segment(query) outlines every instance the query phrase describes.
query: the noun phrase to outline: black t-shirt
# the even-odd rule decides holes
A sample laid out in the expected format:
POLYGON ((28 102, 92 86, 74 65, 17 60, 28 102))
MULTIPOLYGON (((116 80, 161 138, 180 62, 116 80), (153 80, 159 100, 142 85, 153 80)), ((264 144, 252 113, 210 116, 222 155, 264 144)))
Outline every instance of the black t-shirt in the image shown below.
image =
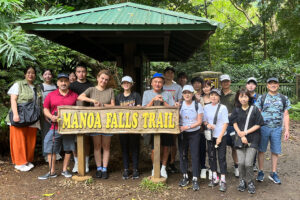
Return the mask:
POLYGON ((95 86, 87 80, 86 82, 82 83, 81 83, 77 81, 74 82, 70 84, 70 89, 79 95, 81 94, 90 87, 91 87, 95 86))
MULTIPOLYGON (((241 108, 240 107, 236 107, 233 111, 231 116, 230 117, 232 121, 233 124, 236 123, 241 131, 244 131, 244 129, 246 122, 247 117, 250 107, 245 111, 241 108)), ((249 129, 255 125, 260 125, 260 126, 264 125, 264 121, 262 116, 259 110, 255 105, 254 107, 250 117, 248 125, 248 129, 249 129)), ((259 129, 245 136, 247 137, 248 143, 251 143, 250 147, 257 148, 259 148, 258 147, 260 140, 260 131, 259 129)))
POLYGON ((142 105, 142 100, 140 94, 136 92, 132 92, 129 96, 125 97, 123 93, 118 94, 115 99, 115 101, 116 105, 121 106, 133 106, 142 105))

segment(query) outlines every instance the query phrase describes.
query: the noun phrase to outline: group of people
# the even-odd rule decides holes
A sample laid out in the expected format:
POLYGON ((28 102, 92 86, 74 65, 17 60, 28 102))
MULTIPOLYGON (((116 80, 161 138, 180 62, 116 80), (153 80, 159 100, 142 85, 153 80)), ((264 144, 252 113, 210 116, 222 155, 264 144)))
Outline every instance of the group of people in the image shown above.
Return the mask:
MULTIPOLYGON (((124 76, 121 82, 122 92, 115 96, 113 89, 108 87, 108 83, 112 75, 106 70, 101 70, 97 75, 97 85, 95 86, 87 80, 87 69, 83 64, 79 64, 75 70, 76 80, 70 75, 63 73, 58 74, 56 86, 53 82, 53 74, 51 70, 47 69, 43 71, 44 84, 35 85, 36 72, 33 67, 29 67, 24 71, 25 79, 14 83, 8 92, 11 98, 11 110, 14 122, 20 121, 18 110, 18 104, 35 101, 42 109, 40 121, 25 127, 17 127, 10 124, 10 144, 12 161, 16 169, 22 171, 29 171, 34 167, 33 163, 37 130, 41 129, 43 145, 43 153, 49 164, 49 171, 37 179, 44 180, 57 177, 55 169, 56 160, 60 155, 61 149, 65 153, 61 175, 67 178, 72 177, 72 173, 68 171, 69 162, 73 153, 74 161, 73 173, 78 172, 78 163, 75 135, 62 135, 58 133, 58 124, 57 107, 64 105, 74 105, 104 107, 117 106, 175 106, 179 108, 180 121, 179 125, 181 133, 175 136, 171 134, 161 134, 161 176, 168 178, 168 172, 177 172, 175 161, 178 146, 180 162, 180 169, 183 176, 178 185, 185 188, 191 179, 193 191, 199 190, 199 178, 206 179, 208 173, 211 187, 219 185, 219 190, 225 192, 227 188, 226 183, 227 165, 226 158, 227 146, 231 146, 235 177, 239 177, 238 191, 244 191, 248 188, 248 193, 255 194, 254 177, 254 171, 256 171, 256 158, 258 158, 258 174, 256 180, 262 182, 264 178, 263 166, 265 153, 269 142, 272 155, 272 171, 268 178, 275 183, 281 183, 277 173, 277 166, 278 156, 281 152, 281 137, 284 126, 284 140, 289 139, 289 116, 290 102, 287 97, 279 93, 279 82, 277 78, 268 78, 267 83, 268 93, 260 96, 255 92, 257 81, 254 77, 248 79, 245 88, 239 89, 236 94, 230 88, 231 81, 230 76, 225 74, 220 77, 221 90, 214 88, 214 83, 208 80, 204 81, 199 77, 194 77, 189 85, 187 75, 183 72, 178 75, 178 84, 174 81, 175 71, 173 67, 167 67, 163 73, 155 73, 150 81, 151 89, 144 92, 142 98, 139 93, 132 91, 134 80, 129 76, 124 76), (188 171, 189 153, 191 153, 192 175, 190 180, 188 171), (208 166, 206 162, 206 155, 208 159, 208 166)), ((108 179, 108 166, 110 154, 111 135, 103 133, 90 133, 86 140, 85 149, 86 155, 86 172, 89 172, 90 141, 93 140, 94 154, 96 166, 96 178, 108 179)), ((139 178, 139 170, 140 134, 128 134, 119 134, 124 169, 122 179, 139 178), (132 155, 132 171, 129 166, 129 151, 132 155)), ((155 154, 152 150, 151 160, 155 154)))

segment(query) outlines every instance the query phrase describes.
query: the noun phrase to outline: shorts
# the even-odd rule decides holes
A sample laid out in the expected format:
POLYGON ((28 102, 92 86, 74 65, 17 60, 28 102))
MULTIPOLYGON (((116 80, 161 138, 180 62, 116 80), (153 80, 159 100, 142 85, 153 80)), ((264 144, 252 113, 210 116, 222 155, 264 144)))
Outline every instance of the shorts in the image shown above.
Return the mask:
POLYGON ((44 153, 49 154, 51 154, 52 153, 52 149, 53 147, 53 152, 55 154, 60 153, 62 147, 65 152, 74 151, 75 149, 75 135, 63 135, 59 134, 57 130, 55 130, 54 141, 54 147, 53 144, 53 136, 54 130, 52 129, 50 129, 46 135, 44 139, 44 153))
POLYGON ((234 147, 234 143, 232 139, 232 135, 231 137, 230 133, 235 131, 235 130, 233 126, 228 126, 226 132, 228 133, 224 136, 226 137, 226 142, 227 146, 229 146, 234 147))
POLYGON ((92 133, 88 135, 93 136, 99 136, 97 135, 106 136, 113 136, 113 134, 97 133, 92 133))
MULTIPOLYGON (((170 147, 175 145, 174 140, 173 134, 163 134, 159 135, 161 136, 161 146, 166 146, 170 147)), ((154 136, 152 133, 151 138, 151 146, 153 150, 154 148, 154 136)))
POLYGON ((269 140, 270 140, 270 149, 272 153, 276 154, 280 154, 281 152, 281 141, 282 131, 282 127, 272 128, 266 126, 262 126, 260 130, 261 130, 261 138, 259 146, 259 151, 262 152, 266 152, 269 140))

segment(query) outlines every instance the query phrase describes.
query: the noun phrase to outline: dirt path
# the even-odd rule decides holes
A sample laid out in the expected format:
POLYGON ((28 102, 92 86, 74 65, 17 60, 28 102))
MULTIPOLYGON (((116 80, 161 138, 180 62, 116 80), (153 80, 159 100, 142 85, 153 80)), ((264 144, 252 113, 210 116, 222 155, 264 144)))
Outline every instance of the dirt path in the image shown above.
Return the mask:
MULTIPOLYGON (((121 175, 121 171, 111 171, 109 180, 98 179, 94 179, 92 183, 88 184, 83 182, 75 182, 70 179, 66 179, 61 176, 52 180, 41 181, 36 178, 47 171, 47 164, 38 164, 32 171, 27 173, 15 171, 12 164, 7 161, 0 161, 0 199, 94 199, 185 199, 272 199, 299 199, 300 191, 298 184, 300 181, 300 124, 294 122, 291 126, 291 139, 287 142, 283 142, 283 154, 280 156, 278 168, 279 175, 282 181, 282 185, 276 185, 267 179, 262 183, 255 183, 257 190, 256 194, 251 195, 246 192, 241 193, 236 190, 238 179, 233 176, 232 160, 229 156, 231 152, 229 149, 227 154, 228 166, 228 172, 227 181, 228 189, 226 193, 222 193, 218 191, 218 187, 210 188, 207 185, 209 180, 201 180, 200 185, 200 191, 195 192, 190 188, 180 188, 177 183, 182 176, 179 174, 171 175, 168 180, 168 188, 160 192, 153 192, 143 189, 139 186, 142 178, 149 176, 150 172, 149 168, 142 168, 141 178, 137 180, 122 180, 121 175), (54 194, 49 197, 42 196, 45 194, 54 194)), ((265 159, 265 173, 267 176, 271 165, 270 153, 267 153, 265 159)), ((92 169, 91 175, 95 173, 95 169, 92 169)), ((61 169, 61 162, 58 168, 61 169)))

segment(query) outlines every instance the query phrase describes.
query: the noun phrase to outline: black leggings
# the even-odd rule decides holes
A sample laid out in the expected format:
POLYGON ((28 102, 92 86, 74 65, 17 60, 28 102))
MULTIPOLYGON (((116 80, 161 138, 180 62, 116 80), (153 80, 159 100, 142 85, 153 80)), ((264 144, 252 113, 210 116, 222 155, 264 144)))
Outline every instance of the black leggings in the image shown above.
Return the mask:
POLYGON ((138 169, 139 158, 140 144, 140 134, 120 134, 119 137, 122 151, 123 159, 123 163, 124 169, 129 169, 129 150, 130 152, 131 150, 132 154, 133 169, 138 169))
POLYGON ((218 146, 218 148, 215 148, 216 140, 216 138, 214 138, 210 141, 207 141, 208 147, 208 151, 209 161, 210 167, 213 172, 216 172, 217 170, 217 158, 216 154, 218 151, 218 160, 221 174, 226 174, 227 172, 226 153, 226 136, 223 136, 221 143, 218 146))

